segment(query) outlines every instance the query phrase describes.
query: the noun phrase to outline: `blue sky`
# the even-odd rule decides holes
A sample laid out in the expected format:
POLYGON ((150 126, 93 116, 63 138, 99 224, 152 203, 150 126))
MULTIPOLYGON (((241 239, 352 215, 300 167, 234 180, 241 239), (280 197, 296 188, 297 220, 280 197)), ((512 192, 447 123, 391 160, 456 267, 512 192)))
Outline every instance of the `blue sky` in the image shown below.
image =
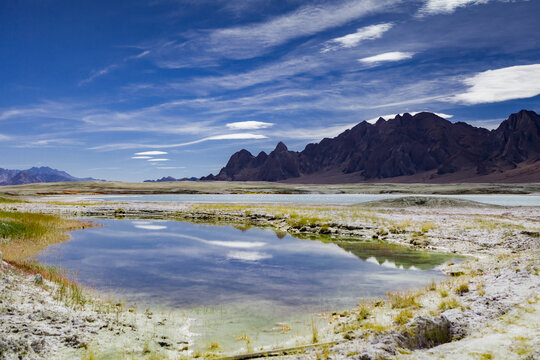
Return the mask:
POLYGON ((451 120, 491 128, 521 109, 540 110, 540 1, 464 0, 336 0, 332 1, 268 0, 121 0, 113 1, 23 0, 0 2, 0 167, 20 169, 35 166, 49 166, 65 170, 76 176, 114 180, 137 181, 171 175, 175 177, 200 176, 218 172, 232 153, 244 147, 252 152, 271 151, 280 140, 293 150, 302 150, 307 143, 334 136, 361 121, 403 112, 433 111, 451 120))

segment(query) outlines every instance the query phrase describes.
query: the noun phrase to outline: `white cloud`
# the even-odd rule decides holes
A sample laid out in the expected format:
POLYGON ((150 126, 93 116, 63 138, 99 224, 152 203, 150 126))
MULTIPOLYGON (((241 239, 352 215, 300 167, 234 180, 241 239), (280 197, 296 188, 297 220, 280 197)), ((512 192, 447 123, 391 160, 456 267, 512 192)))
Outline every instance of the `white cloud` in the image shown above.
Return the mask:
POLYGON ((3 134, 0 134, 0 141, 4 141, 12 139, 10 138, 12 137, 3 134))
POLYGON ((153 162, 162 162, 169 161, 169 159, 163 158, 158 158, 154 159, 150 159, 146 161, 153 162))
POLYGON ((398 61, 411 58, 415 54, 411 52, 404 52, 396 51, 394 52, 390 52, 384 53, 369 57, 358 59, 358 61, 362 63, 369 64, 380 62, 394 61, 398 61))
POLYGON ((153 157, 149 156, 134 156, 130 158, 134 159, 150 159, 153 157))
POLYGON ((167 170, 174 169, 183 169, 186 167, 176 166, 164 166, 160 167, 157 167, 157 169, 167 170))
POLYGON ((226 123, 226 127, 232 130, 245 130, 258 129, 267 128, 273 126, 274 124, 272 123, 256 121, 244 121, 240 122, 226 123))
MULTIPOLYGON (((381 117, 386 120, 392 119, 398 115, 404 115, 402 114, 388 114, 386 115, 381 115, 378 117, 372 118, 365 121, 372 124, 373 124, 377 122, 380 117, 381 117)), ((448 119, 452 118, 454 116, 453 115, 442 113, 433 113, 436 115, 443 118, 448 119)), ((408 112, 409 114, 413 116, 421 112, 408 112)))
POLYGON ((427 0, 424 5, 418 12, 422 15, 445 14, 453 13, 457 8, 472 5, 485 4, 490 0, 427 0))
POLYGON ((333 39, 327 42, 327 46, 323 50, 323 52, 326 52, 337 49, 338 47, 347 48, 355 47, 360 43, 365 40, 373 40, 381 37, 384 33, 392 28, 393 24, 391 23, 383 23, 381 24, 368 26, 361 28, 357 29, 356 33, 349 34, 345 36, 333 39))
POLYGON ((151 155, 151 156, 156 155, 163 155, 168 154, 168 152, 160 151, 147 151, 145 152, 139 152, 134 154, 136 155, 140 155, 144 156, 151 155))
POLYGON ((470 104, 488 103, 532 97, 540 94, 540 64, 514 66, 481 72, 474 75, 463 80, 463 83, 470 88, 463 93, 458 94, 448 99, 449 101, 470 104))

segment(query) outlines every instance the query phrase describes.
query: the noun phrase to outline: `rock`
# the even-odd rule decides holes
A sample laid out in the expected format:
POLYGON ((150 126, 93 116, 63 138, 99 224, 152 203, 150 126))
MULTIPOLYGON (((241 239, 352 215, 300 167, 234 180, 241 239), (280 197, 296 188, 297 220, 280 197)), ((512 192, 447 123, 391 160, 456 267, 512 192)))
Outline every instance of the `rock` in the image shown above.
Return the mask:
POLYGON ((319 231, 320 234, 331 234, 332 230, 331 232, 330 228, 326 227, 321 227, 319 231))
POLYGON ((414 322, 409 331, 401 333, 396 340, 402 346, 411 349, 418 349, 429 348, 452 341, 451 323, 445 317, 441 316, 434 318, 428 318, 420 316, 414 320, 414 322))
POLYGON ((42 340, 36 340, 32 342, 30 346, 35 353, 41 353, 46 343, 44 339, 40 339, 42 340))
POLYGON ((171 347, 171 344, 166 341, 158 341, 158 345, 162 347, 169 348, 171 347))
POLYGON ((75 333, 74 335, 66 336, 63 340, 64 344, 65 344, 70 347, 74 348, 78 348, 81 347, 81 343, 78 336, 75 333))

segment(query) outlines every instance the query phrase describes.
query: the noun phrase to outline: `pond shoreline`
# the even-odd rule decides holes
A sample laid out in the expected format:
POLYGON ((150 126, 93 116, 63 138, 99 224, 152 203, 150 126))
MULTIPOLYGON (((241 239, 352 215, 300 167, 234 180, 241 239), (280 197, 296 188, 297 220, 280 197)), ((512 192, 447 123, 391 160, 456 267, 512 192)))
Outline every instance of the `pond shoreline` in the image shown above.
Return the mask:
MULTIPOLYGON (((539 299, 535 295, 540 287, 538 222, 540 218, 540 209, 516 207, 407 206, 376 207, 276 204, 233 204, 204 204, 138 203, 79 205, 33 203, 2 204, 5 210, 53 213, 66 217, 90 218, 164 219, 241 226, 269 227, 276 231, 308 238, 313 235, 326 237, 330 241, 334 237, 348 237, 353 241, 360 239, 373 239, 425 249, 438 250, 475 257, 466 263, 444 266, 443 271, 452 276, 453 283, 438 285, 438 290, 418 290, 415 299, 422 305, 394 309, 388 299, 383 305, 364 304, 367 318, 358 320, 361 307, 342 313, 332 315, 330 320, 335 331, 331 334, 320 334, 321 340, 341 340, 340 344, 316 349, 304 349, 303 353, 289 356, 308 359, 315 358, 324 353, 336 358, 350 358, 367 359, 381 357, 408 356, 406 352, 429 357, 429 351, 437 356, 438 345, 429 350, 415 350, 452 341, 466 341, 470 334, 509 311, 514 311, 518 305, 525 308, 535 306, 539 299), (439 304, 430 303, 444 301, 438 294, 444 287, 450 294, 447 299, 456 299, 460 306, 438 310, 439 304), (442 325, 447 337, 426 342, 426 330, 440 329, 442 325), (383 318, 388 314, 397 317, 408 311, 407 321, 402 324, 383 318), (467 291, 461 294, 456 293, 456 287, 467 285, 467 291)), ((527 316, 537 318, 538 310, 532 310, 527 316)), ((532 346, 527 339, 526 346, 532 346)))

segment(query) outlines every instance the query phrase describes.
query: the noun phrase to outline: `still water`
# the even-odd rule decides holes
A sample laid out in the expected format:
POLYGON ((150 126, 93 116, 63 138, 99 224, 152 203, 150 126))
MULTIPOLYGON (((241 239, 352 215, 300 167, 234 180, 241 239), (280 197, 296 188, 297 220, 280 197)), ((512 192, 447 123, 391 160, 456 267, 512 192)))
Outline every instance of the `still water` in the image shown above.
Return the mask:
POLYGON ((266 343, 292 337, 276 329, 276 324, 289 321, 293 334, 306 333, 310 316, 320 312, 354 307, 362 298, 380 296, 394 290, 423 286, 433 279, 437 280, 444 276, 436 267, 452 259, 449 255, 414 250, 400 246, 361 241, 336 243, 298 239, 289 235, 279 235, 268 229, 238 229, 231 226, 202 225, 171 221, 98 220, 102 226, 74 232, 70 241, 51 246, 38 258, 45 263, 60 266, 75 274, 80 282, 106 293, 113 294, 139 306, 155 306, 171 309, 181 309, 204 320, 194 325, 193 331, 199 334, 202 343, 211 339, 226 343, 242 334, 250 333, 254 342, 266 343))

